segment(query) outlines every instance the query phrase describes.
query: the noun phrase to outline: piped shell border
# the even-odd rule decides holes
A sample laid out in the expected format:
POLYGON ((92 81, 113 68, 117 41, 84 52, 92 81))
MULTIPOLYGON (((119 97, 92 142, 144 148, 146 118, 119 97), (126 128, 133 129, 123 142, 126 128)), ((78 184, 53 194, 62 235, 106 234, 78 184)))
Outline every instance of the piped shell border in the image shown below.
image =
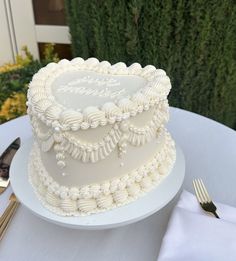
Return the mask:
POLYGON ((108 124, 113 124, 133 116, 146 110, 163 100, 166 100, 171 88, 170 80, 163 69, 157 69, 151 65, 142 68, 140 64, 135 63, 128 67, 122 62, 112 65, 106 61, 99 62, 96 58, 90 58, 86 60, 80 58, 76 58, 70 61, 64 59, 57 63, 50 63, 45 67, 40 69, 34 76, 29 86, 27 103, 28 107, 28 114, 37 116, 41 120, 48 126, 50 126, 64 130, 73 130, 94 128, 108 124), (107 102, 99 107, 89 106, 82 111, 69 109, 56 102, 55 98, 51 92, 51 84, 55 79, 58 76, 67 71, 76 71, 78 70, 84 70, 113 75, 129 75, 140 76, 147 80, 147 84, 137 92, 129 97, 123 98, 116 102, 107 102), (73 124, 68 123, 67 118, 72 119, 73 124))
POLYGON ((58 215, 65 216, 83 216, 103 212, 129 203, 144 195, 149 191, 156 187, 172 170, 176 157, 175 145, 169 133, 166 133, 165 142, 163 147, 148 163, 121 177, 98 184, 94 184, 78 188, 74 187, 70 188, 61 186, 54 181, 46 171, 40 159, 39 150, 36 143, 34 145, 31 152, 31 160, 29 163, 28 168, 29 180, 38 198, 46 208, 58 215))

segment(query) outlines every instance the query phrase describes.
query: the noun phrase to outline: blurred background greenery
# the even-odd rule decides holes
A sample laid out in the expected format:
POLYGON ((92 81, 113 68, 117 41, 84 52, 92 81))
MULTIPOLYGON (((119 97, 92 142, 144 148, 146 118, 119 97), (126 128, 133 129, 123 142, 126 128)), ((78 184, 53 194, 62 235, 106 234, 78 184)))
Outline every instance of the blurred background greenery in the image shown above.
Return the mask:
POLYGON ((27 93, 28 85, 31 80, 33 75, 42 67, 51 62, 55 62, 59 61, 58 55, 54 51, 54 44, 47 44, 44 51, 44 55, 41 61, 35 60, 31 54, 26 47, 22 47, 22 55, 18 55, 16 58, 16 63, 7 63, 0 67, 0 123, 3 123, 7 121, 15 118, 22 115, 26 114, 26 97, 27 93))
POLYGON ((171 79, 173 87, 170 97, 170 104, 182 108, 199 113, 224 123, 229 126, 236 128, 236 17, 236 6, 234 1, 202 0, 193 1, 185 0, 168 0, 164 1, 156 0, 141 0, 127 1, 123 0, 89 1, 65 0, 67 16, 72 38, 73 55, 85 58, 93 56, 103 60, 114 62, 123 61, 129 64, 137 61, 143 65, 152 64, 167 71, 171 79))
MULTIPOLYGON (((134 62, 139 62, 144 66, 148 64, 153 64, 157 67, 166 70, 172 81, 172 91, 170 97, 170 105, 186 109, 209 117, 236 129, 236 16, 236 6, 234 1, 200 0, 195 1, 181 0, 152 0, 148 1, 142 0, 89 0, 65 0, 66 17, 70 30, 73 56, 79 56, 84 58, 96 57, 100 60, 107 60, 113 63, 121 61, 129 65, 134 62)), ((0 118, 2 122, 13 117, 5 118, 6 110, 9 110, 9 104, 24 103, 27 85, 34 73, 49 61, 58 59, 53 50, 53 45, 49 46, 45 58, 40 61, 35 61, 25 49, 26 60, 19 59, 19 64, 9 70, 0 69, 0 104, 2 108, 0 112, 0 118)), ((12 115, 21 115, 25 109, 24 105, 12 110, 12 115)))

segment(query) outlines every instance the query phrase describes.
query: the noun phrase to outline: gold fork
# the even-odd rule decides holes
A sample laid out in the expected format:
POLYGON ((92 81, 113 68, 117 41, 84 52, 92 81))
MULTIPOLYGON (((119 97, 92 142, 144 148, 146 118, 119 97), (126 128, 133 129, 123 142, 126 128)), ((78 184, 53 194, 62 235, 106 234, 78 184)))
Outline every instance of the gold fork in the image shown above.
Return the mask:
POLYGON ((218 214, 216 212, 217 209, 215 205, 212 201, 211 197, 210 197, 204 184, 202 180, 203 179, 194 179, 193 182, 194 189, 196 194, 196 196, 203 210, 207 212, 211 213, 217 218, 219 218, 218 214))

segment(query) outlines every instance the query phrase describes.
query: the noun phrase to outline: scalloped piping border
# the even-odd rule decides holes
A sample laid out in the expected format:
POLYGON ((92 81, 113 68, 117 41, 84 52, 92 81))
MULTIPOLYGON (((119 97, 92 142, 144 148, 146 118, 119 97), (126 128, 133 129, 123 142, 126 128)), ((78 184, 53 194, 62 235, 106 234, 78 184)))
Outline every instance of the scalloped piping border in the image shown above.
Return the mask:
POLYGON ((63 129, 74 129, 74 124, 64 124, 61 114, 65 111, 77 113, 77 126, 83 129, 94 128, 126 119, 152 107, 160 101, 165 100, 171 88, 170 79, 163 70, 157 69, 151 65, 142 68, 140 64, 135 63, 128 67, 123 63, 119 63, 112 65, 108 62, 104 61, 100 62, 95 58, 90 58, 84 61, 82 58, 76 58, 71 61, 66 60, 62 60, 58 63, 51 63, 39 70, 39 72, 35 74, 30 84, 28 94, 28 99, 27 103, 28 107, 28 113, 35 115, 45 123, 46 125, 63 129), (147 85, 131 96, 132 97, 123 98, 116 103, 110 102, 112 105, 111 111, 115 108, 117 112, 113 113, 108 112, 102 107, 88 107, 84 109, 82 113, 71 109, 65 108, 60 104, 56 102, 54 97, 51 92, 50 85, 58 75, 68 71, 75 71, 79 69, 113 75, 133 75, 142 77, 148 81, 147 85))
POLYGON ((48 174, 46 173, 42 164, 40 165, 38 171, 35 167, 35 162, 40 159, 35 151, 38 150, 34 145, 31 152, 31 160, 29 163, 28 168, 29 180, 38 198, 45 208, 46 208, 58 215, 65 216, 83 216, 103 212, 129 203, 144 195, 149 191, 156 187, 170 172, 172 170, 176 157, 175 145, 169 133, 166 133, 165 144, 161 151, 155 155, 153 159, 148 163, 142 166, 130 173, 116 179, 118 181, 116 185, 117 189, 111 192, 106 186, 110 182, 110 189, 115 179, 98 184, 94 184, 82 187, 76 190, 76 188, 68 188, 63 186, 59 186, 57 191, 53 190, 53 188, 50 184, 56 184, 48 174), (90 194, 88 194, 88 187, 92 191, 94 191, 93 186, 100 188, 98 196, 90 194), (155 161, 155 165, 152 171, 148 170, 147 166, 153 165, 155 161), (40 180, 39 176, 40 176, 39 171, 44 177, 40 180), (128 178, 125 185, 124 183, 124 177, 128 178), (133 182, 129 182, 129 177, 133 182))
POLYGON ((31 117, 31 121, 35 135, 39 138, 41 145, 41 149, 45 152, 54 147, 58 161, 63 166, 65 166, 65 151, 70 154, 73 158, 77 158, 85 162, 91 162, 93 163, 103 159, 111 153, 117 145, 119 149, 119 157, 121 157, 126 151, 123 145, 121 144, 128 143, 134 146, 141 146, 150 141, 154 136, 159 136, 163 129, 163 125, 168 121, 169 113, 168 108, 168 103, 162 102, 154 109, 152 119, 143 127, 136 127, 133 123, 128 120, 123 121, 119 123, 115 123, 113 127, 109 130, 108 134, 98 141, 91 143, 88 142, 84 143, 80 140, 70 137, 68 131, 53 133, 53 129, 50 129, 45 133, 41 131, 37 119, 33 116, 31 117))

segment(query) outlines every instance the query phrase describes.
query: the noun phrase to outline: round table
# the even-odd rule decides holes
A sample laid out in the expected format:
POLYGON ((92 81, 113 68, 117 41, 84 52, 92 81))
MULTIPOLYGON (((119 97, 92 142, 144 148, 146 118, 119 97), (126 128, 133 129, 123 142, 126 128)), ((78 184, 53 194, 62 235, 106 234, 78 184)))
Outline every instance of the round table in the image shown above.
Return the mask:
MULTIPOLYGON (((0 260, 9 261, 15 260, 22 261, 30 260, 39 261, 61 261, 81 260, 90 261, 90 260, 103 261, 109 260, 116 261, 150 261, 157 260, 159 250, 162 238, 165 232, 169 217, 177 199, 177 197, 162 210, 143 220, 134 224, 118 228, 98 231, 91 231, 75 230, 62 227, 47 222, 35 216, 27 209, 22 206, 20 206, 4 238, 0 243, 0 260)), ((176 141, 182 149, 185 155, 186 163, 186 174, 183 188, 193 193, 192 183, 192 179, 196 177, 202 177, 213 199, 236 207, 236 195, 235 191, 236 177, 236 131, 214 121, 190 112, 175 108, 171 108, 171 114, 168 128, 176 141)), ((23 143, 31 134, 31 129, 28 117, 24 116, 0 126, 0 153, 4 150, 9 143, 19 135, 23 143)), ((0 208, 6 205, 8 196, 12 192, 10 187, 7 192, 0 196, 0 208)))

